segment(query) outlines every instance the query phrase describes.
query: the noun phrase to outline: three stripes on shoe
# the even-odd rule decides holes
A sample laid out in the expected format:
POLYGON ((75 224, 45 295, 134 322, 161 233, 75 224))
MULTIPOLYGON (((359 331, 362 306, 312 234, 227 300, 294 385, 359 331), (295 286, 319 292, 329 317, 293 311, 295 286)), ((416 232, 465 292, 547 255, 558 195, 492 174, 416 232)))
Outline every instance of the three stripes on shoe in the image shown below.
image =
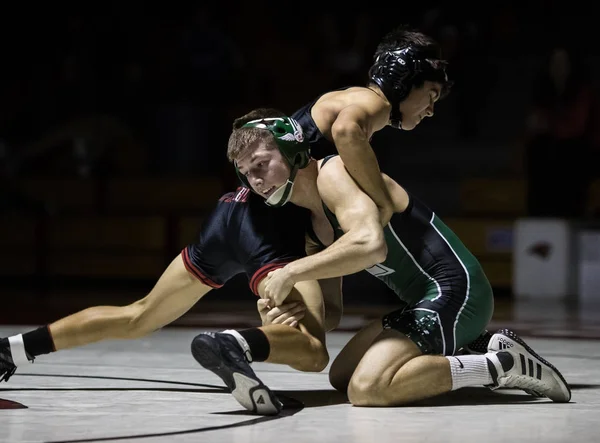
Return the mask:
MULTIPOLYGON (((523 354, 519 353, 521 367, 521 371, 522 375, 528 375, 536 378, 541 381, 542 375, 542 367, 540 363, 536 362, 531 359, 524 356, 523 354), (535 365, 535 371, 533 370, 535 365)), ((498 343, 499 351, 509 349, 513 347, 512 343, 507 343, 503 340, 499 340, 498 343)))

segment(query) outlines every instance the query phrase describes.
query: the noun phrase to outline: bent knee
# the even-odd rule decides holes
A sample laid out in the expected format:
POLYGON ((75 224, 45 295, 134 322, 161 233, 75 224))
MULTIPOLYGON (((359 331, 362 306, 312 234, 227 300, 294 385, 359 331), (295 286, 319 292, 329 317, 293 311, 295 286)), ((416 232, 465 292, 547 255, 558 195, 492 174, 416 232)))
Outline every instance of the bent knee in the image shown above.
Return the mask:
POLYGON ((360 406, 385 407, 396 406, 407 403, 407 394, 415 387, 409 382, 398 376, 399 366, 393 370, 385 370, 381 372, 366 370, 356 370, 349 381, 347 393, 350 403, 355 406, 360 406))
POLYGON ((290 356, 287 363, 294 369, 304 372, 322 372, 327 366, 329 362, 329 355, 325 346, 318 340, 313 337, 309 337, 310 344, 298 349, 293 352, 293 356, 290 356))
POLYGON ((311 353, 311 355, 306 358, 302 364, 300 370, 304 372, 322 372, 327 366, 329 362, 329 355, 325 346, 319 342, 319 345, 315 344, 311 353))
POLYGON ((143 306, 137 303, 132 304, 121 308, 121 320, 120 322, 123 326, 123 338, 130 339, 135 339, 143 337, 153 331, 148 327, 148 323, 143 306))
POLYGON ((349 381, 347 390, 349 402, 355 406, 392 406, 392 401, 389 395, 391 380, 380 374, 355 373, 349 381))

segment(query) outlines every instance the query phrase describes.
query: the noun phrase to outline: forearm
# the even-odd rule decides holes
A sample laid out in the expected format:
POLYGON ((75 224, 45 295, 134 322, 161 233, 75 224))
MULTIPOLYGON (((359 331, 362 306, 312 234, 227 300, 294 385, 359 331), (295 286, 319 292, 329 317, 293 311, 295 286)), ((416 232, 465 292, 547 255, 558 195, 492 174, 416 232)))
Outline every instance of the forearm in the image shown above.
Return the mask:
POLYGON ((382 177, 378 162, 375 154, 368 140, 347 134, 349 135, 338 136, 335 140, 336 147, 347 170, 352 177, 369 197, 374 201, 379 208, 383 208, 390 209, 393 205, 390 195, 382 177))
POLYGON ((125 307, 109 306, 96 306, 76 313, 55 322, 49 325, 50 332, 52 336, 56 350, 66 349, 85 345, 106 339, 120 339, 131 338, 134 333, 129 316, 125 314, 125 307))
POLYGON ((361 235, 348 232, 327 248, 313 255, 291 262, 284 268, 294 282, 332 278, 356 273, 372 266, 385 258, 376 240, 357 238, 361 235))

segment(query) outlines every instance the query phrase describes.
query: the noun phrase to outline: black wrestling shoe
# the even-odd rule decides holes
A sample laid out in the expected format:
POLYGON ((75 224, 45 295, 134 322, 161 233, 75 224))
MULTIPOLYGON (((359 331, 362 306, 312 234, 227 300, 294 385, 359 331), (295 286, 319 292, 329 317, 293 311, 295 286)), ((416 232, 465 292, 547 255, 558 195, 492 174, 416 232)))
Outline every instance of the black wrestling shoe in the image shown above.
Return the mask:
POLYGON ((0 381, 8 381, 11 376, 13 375, 17 368, 13 361, 12 356, 10 349, 10 345, 8 344, 8 340, 4 339, 0 339, 0 381), (7 344, 2 344, 4 340, 7 344))
POLYGON ((251 367, 244 351, 236 339, 231 334, 206 332, 200 334, 193 339, 191 347, 193 357, 205 368, 213 372, 222 379, 236 400, 249 411, 261 415, 276 415, 282 410, 282 404, 270 390, 256 375, 251 367))

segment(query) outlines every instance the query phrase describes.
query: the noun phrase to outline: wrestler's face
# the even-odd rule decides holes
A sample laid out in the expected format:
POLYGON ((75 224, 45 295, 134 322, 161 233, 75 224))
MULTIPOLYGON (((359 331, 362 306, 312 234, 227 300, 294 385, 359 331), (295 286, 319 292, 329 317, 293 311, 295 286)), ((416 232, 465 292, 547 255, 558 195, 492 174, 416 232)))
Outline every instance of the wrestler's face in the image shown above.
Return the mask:
POLYGON ((400 110, 402 114, 402 130, 412 130, 420 123, 423 118, 434 116, 434 105, 440 97, 442 87, 440 83, 425 81, 422 87, 418 88, 413 87, 409 94, 400 104, 400 110))
POLYGON ((290 168, 275 143, 267 143, 264 141, 257 141, 255 145, 237 158, 236 162, 239 172, 245 176, 254 191, 266 199, 277 189, 286 183, 290 175, 290 168))

